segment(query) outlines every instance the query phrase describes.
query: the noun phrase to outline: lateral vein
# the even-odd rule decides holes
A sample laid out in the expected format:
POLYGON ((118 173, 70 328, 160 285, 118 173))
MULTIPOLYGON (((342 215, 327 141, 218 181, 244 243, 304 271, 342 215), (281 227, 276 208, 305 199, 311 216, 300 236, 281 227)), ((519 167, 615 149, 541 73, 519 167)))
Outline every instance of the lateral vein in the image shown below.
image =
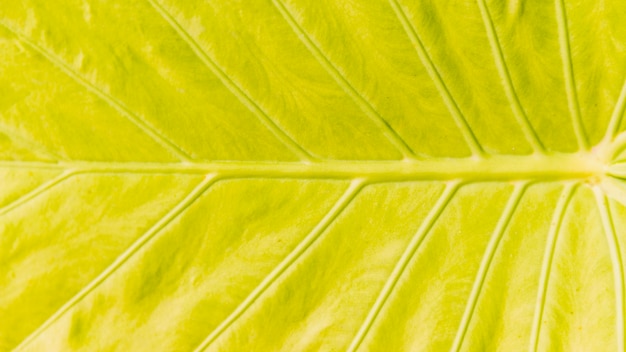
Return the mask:
POLYGON ((407 246, 384 285, 368 314, 349 346, 348 351, 353 352, 357 350, 364 340, 379 314, 398 284, 399 280, 422 243, 431 230, 443 211, 450 202, 461 185, 460 181, 453 181, 448 184, 437 201, 420 226, 420 227, 407 246))
POLYGON ((272 0, 272 2, 300 40, 317 60, 333 78, 346 94, 350 96, 353 100, 366 115, 373 122, 381 129, 386 137, 403 155, 407 159, 415 159, 416 155, 399 133, 392 128, 390 124, 373 106, 348 80, 339 69, 321 49, 318 45, 296 20, 291 12, 281 0, 272 0))
POLYGON ((547 295, 548 285, 550 277, 553 259, 559 232, 562 224, 565 212, 578 184, 569 184, 564 187, 554 211, 547 239, 540 276, 534 315, 531 331, 531 335, 529 349, 530 352, 536 352, 538 348, 539 339, 547 295))
POLYGON ((626 109, 626 80, 625 80, 617 102, 612 113, 606 132, 604 139, 605 143, 610 143, 615 137, 619 133, 619 129, 622 121, 624 113, 626 109))
POLYGON ((283 129, 258 105, 224 70, 200 45, 164 7, 156 0, 148 0, 153 7, 187 44, 197 56, 234 96, 255 115, 266 128, 289 149, 302 160, 311 162, 317 159, 307 151, 300 145, 283 129))
POLYGON ((206 175, 204 180, 197 185, 186 197, 150 228, 129 247, 120 256, 92 281, 69 300, 15 348, 15 352, 23 350, 31 343, 90 293, 94 290, 115 272, 156 235, 172 221, 185 211, 190 206, 214 183, 219 179, 216 174, 206 175))
POLYGON ((600 182, 599 186, 602 191, 610 198, 616 201, 626 207, 626 180, 620 179, 613 177, 606 177, 600 182))
POLYGON ((625 339, 625 310, 626 304, 624 274, 623 260, 618 237, 615 230, 615 226, 610 209, 609 200, 599 187, 595 187, 594 192, 603 227, 609 248, 614 278, 614 284, 616 303, 616 322, 617 348, 620 352, 626 350, 625 339))
POLYGON ((435 65, 426 50, 413 25, 397 0, 390 0, 390 4, 408 36, 416 51, 419 58, 442 98, 455 123, 463 136, 465 141, 473 155, 479 157, 484 157, 485 153, 476 136, 442 78, 435 65))
POLYGON ((90 92, 105 102, 143 132, 170 152, 182 161, 190 161, 191 157, 177 145, 172 141, 168 139, 159 132, 146 121, 133 112, 121 101, 99 88, 94 84, 83 77, 60 58, 54 54, 31 40, 4 22, 0 21, 0 25, 15 35, 16 38, 36 52, 40 54, 67 75, 90 92))
POLYGON ((506 205, 487 246, 486 250, 481 261, 478 272, 473 283, 471 292, 451 350, 457 352, 461 349, 471 321, 473 317, 477 303, 492 262, 505 231, 524 193, 528 186, 528 182, 524 182, 517 184, 506 205))
POLYGON ((72 170, 66 170, 66 171, 51 179, 44 183, 22 196, 16 200, 1 208, 0 209, 0 216, 5 214, 27 203, 48 191, 54 187, 72 176, 76 174, 76 172, 72 170))
POLYGON ((238 318, 242 316, 267 289, 293 265, 317 240, 344 209, 349 205, 359 192, 365 185, 365 179, 357 179, 352 181, 350 185, 344 193, 325 216, 305 238, 298 244, 294 250, 287 255, 279 265, 272 270, 250 294, 237 307, 224 321, 207 336, 194 351, 199 352, 207 348, 235 322, 238 318))
POLYGON ((491 50, 494 58, 495 64, 500 75, 502 84, 513 113, 517 121, 520 126, 525 137, 535 152, 542 154, 546 153, 545 149, 537 134, 525 113, 514 87, 504 56, 490 13, 484 0, 477 0, 480 11, 485 27, 491 50))
POLYGON ((579 104, 572 58, 567 20, 567 16, 563 0, 555 0, 556 14, 558 29, 561 56, 563 63, 563 68, 565 81, 565 85, 568 101, 568 106, 570 111, 573 127, 580 150, 587 150, 589 146, 583 123, 579 104))

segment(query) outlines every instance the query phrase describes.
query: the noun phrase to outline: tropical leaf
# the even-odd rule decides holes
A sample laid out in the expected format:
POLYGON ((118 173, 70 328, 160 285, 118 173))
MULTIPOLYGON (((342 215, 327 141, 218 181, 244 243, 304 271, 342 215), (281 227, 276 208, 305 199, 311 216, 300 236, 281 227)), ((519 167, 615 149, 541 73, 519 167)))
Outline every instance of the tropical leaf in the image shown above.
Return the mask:
POLYGON ((305 351, 573 350, 602 351, 625 349, 626 165, 626 64, 626 3, 620 0, 505 1, 501 0, 150 0, 116 1, 88 0, 6 0, 0 6, 0 350, 39 351, 305 351))

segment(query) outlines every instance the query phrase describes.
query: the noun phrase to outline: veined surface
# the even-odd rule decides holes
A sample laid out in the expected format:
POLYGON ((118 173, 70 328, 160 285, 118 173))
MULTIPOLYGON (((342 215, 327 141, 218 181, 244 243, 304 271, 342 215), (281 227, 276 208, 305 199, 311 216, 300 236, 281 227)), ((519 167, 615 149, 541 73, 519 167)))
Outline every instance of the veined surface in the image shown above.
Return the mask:
POLYGON ((0 350, 5 351, 326 351, 625 350, 626 321, 626 121, 626 5, 623 1, 379 0, 119 0, 7 0, 0 7, 0 350))

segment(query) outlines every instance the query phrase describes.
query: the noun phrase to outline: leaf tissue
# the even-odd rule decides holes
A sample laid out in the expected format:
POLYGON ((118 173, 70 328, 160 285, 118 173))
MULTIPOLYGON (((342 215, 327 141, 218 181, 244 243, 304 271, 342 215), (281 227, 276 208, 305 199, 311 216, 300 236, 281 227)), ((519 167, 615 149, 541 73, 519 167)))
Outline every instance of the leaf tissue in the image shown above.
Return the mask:
POLYGON ((0 5, 0 351, 625 351, 626 341, 626 3, 622 0, 85 0, 4 0, 0 5))

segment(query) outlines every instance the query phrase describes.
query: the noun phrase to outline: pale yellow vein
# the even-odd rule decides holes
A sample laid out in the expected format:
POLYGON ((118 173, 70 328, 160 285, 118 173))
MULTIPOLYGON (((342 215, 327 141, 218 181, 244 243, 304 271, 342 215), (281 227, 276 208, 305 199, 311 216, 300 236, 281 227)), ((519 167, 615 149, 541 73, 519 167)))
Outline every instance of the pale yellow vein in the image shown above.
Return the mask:
POLYGON ((403 155, 405 159, 415 159, 415 154, 398 132, 394 130, 390 124, 373 106, 348 80, 341 72, 340 70, 320 48, 320 47, 296 20, 289 9, 279 0, 272 0, 274 5, 302 42, 316 59, 326 70, 333 78, 346 94, 352 98, 353 100, 372 122, 380 129, 386 137, 403 155))
POLYGON ((164 7, 157 0, 148 0, 153 7, 187 44, 197 56, 234 96, 238 98, 240 102, 250 110, 268 130, 288 148, 302 160, 311 162, 317 159, 307 151, 300 145, 261 108, 244 89, 237 84, 224 70, 200 45, 164 7))
POLYGON ((22 206, 53 188, 55 186, 61 183, 72 176, 76 174, 76 171, 71 169, 65 171, 53 178, 43 183, 39 186, 12 202, 1 208, 0 209, 0 215, 3 215, 17 208, 22 206))
POLYGON ((501 156, 495 155, 484 159, 470 158, 451 159, 447 158, 437 158, 421 160, 409 163, 402 161, 323 161, 313 164, 297 162, 240 162, 176 163, 106 162, 80 162, 76 161, 52 163, 30 162, 0 162, 0 168, 33 169, 33 168, 65 170, 69 169, 103 173, 189 173, 202 174, 215 172, 232 177, 269 177, 322 178, 348 179, 364 177, 371 181, 442 180, 461 179, 471 181, 531 179, 538 180, 557 180, 570 179, 585 180, 604 176, 606 167, 593 153, 577 153, 575 154, 560 154, 524 156, 507 155, 501 156))
POLYGON ((19 351, 23 350, 57 321, 106 280, 114 273, 136 253, 147 243, 152 239, 173 220, 178 217, 188 208, 214 183, 218 180, 217 174, 209 174, 194 189, 162 218, 150 228, 119 256, 107 268, 69 300, 51 316, 16 347, 14 351, 19 351))
POLYGON ((525 113, 514 87, 504 56, 490 13, 484 0, 477 0, 480 11, 485 27, 487 36, 493 56, 506 96, 509 101, 512 111, 528 142, 536 153, 545 154, 545 149, 537 134, 525 113))
POLYGON ((533 321, 531 331, 529 350, 531 352, 537 351, 544 312, 547 296, 548 287, 557 240, 568 205, 575 191, 577 184, 569 183, 563 189, 554 211, 550 227, 548 233, 541 271, 533 321))
POLYGON ((36 52, 40 54, 68 76, 96 96, 106 103, 151 138, 182 161, 190 161, 191 157, 177 145, 162 134, 153 127, 146 121, 128 108, 123 102, 103 90, 82 76, 56 55, 28 38, 24 35, 1 20, 0 25, 16 36, 16 38, 36 52))
POLYGON ((604 139, 604 143, 610 143, 615 137, 619 133, 619 129, 622 121, 624 113, 626 109, 626 81, 625 81, 609 121, 604 139))
POLYGON ((520 182, 515 185, 514 190, 509 199, 504 209, 488 244, 480 264, 477 275, 474 280, 469 298, 452 346, 451 351, 457 352, 461 349, 469 328, 470 323, 473 317, 478 301, 480 295, 492 262, 505 231, 524 193, 528 186, 529 182, 520 182))
POLYGON ((565 81, 565 85, 570 113, 574 130, 580 150, 588 150, 589 145, 582 120, 577 91, 572 57, 566 11, 563 0, 555 0, 556 14, 561 56, 563 63, 563 69, 565 81))
POLYGON ((599 187, 595 187, 594 192, 599 213, 600 213, 602 223, 609 248, 614 278, 614 284, 616 304, 616 328, 617 350, 622 351, 626 350, 625 339, 625 313, 626 303, 623 260, 619 240, 615 231, 615 227, 610 208, 609 200, 599 187))
POLYGON ((349 205, 359 192, 365 185, 365 179, 355 179, 330 210, 315 227, 296 247, 296 248, 285 257, 278 266, 273 269, 261 282, 237 307, 229 316, 204 339, 194 351, 198 352, 204 350, 223 334, 233 323, 247 311, 268 288, 292 266, 317 240, 332 223, 343 210, 349 205))
POLYGON ((443 101, 464 138, 464 139, 473 155, 479 157, 484 157, 485 153, 476 136, 442 78, 434 63, 428 54, 412 23, 409 20, 406 14, 397 0, 390 0, 390 4, 417 52, 419 58, 438 91, 443 101))
POLYGON ((453 181, 448 183, 437 201, 432 208, 407 246, 384 285, 372 307, 369 311, 367 317, 361 325, 357 333, 351 342, 348 351, 352 352, 357 350, 362 343, 386 303, 389 299, 411 260, 422 243, 433 227, 435 223, 454 196, 462 184, 458 181, 453 181))

